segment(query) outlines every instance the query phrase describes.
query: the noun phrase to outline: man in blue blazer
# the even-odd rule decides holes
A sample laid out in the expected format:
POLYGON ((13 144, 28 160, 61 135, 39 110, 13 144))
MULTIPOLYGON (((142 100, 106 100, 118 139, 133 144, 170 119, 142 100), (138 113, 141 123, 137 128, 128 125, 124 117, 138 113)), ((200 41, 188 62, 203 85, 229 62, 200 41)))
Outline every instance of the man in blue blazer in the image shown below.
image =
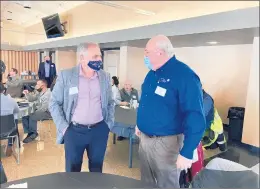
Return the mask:
POLYGON ((50 61, 50 57, 49 56, 45 56, 44 58, 44 62, 40 63, 39 68, 38 74, 39 78, 39 79, 43 80, 42 79, 46 80, 48 84, 48 88, 50 87, 52 83, 56 76, 56 68, 55 64, 50 61))

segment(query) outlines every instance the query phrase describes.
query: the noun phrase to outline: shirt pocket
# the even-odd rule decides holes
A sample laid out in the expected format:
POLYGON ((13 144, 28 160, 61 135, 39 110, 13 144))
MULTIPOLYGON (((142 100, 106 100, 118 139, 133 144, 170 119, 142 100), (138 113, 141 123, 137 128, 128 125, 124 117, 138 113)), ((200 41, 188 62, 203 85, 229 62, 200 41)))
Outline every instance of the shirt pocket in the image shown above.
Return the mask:
POLYGON ((177 97, 177 93, 175 89, 169 84, 171 83, 159 83, 155 89, 154 92, 154 94, 158 100, 159 100, 166 104, 173 105, 178 103, 177 97), (155 92, 157 88, 157 87, 161 87, 163 89, 161 90, 166 90, 164 95, 160 95, 155 92))

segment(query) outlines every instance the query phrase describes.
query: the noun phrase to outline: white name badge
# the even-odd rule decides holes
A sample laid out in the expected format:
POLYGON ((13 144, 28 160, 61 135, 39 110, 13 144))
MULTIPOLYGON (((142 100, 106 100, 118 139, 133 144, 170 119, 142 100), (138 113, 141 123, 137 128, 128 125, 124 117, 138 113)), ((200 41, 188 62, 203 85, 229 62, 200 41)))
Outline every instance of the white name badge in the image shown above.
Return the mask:
POLYGON ((71 87, 69 90, 69 95, 77 94, 78 92, 78 88, 76 87, 71 87))
POLYGON ((159 95, 163 97, 164 97, 167 91, 167 90, 159 86, 158 85, 155 91, 155 94, 159 95))
POLYGON ((135 95, 132 96, 134 100, 135 98, 136 100, 136 96, 135 95))

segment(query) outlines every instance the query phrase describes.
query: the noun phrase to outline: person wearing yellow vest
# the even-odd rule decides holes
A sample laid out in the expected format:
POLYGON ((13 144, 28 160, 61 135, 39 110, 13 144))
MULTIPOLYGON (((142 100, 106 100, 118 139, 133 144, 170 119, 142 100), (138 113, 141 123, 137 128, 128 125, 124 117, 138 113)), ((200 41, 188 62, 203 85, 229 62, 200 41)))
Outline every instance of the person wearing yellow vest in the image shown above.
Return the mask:
POLYGON ((204 111, 206 119, 206 128, 202 142, 204 150, 205 149, 214 149, 218 148, 222 151, 226 151, 227 147, 226 141, 223 128, 223 124, 221 118, 218 113, 217 109, 214 106, 214 102, 211 96, 203 90, 203 95, 204 111))

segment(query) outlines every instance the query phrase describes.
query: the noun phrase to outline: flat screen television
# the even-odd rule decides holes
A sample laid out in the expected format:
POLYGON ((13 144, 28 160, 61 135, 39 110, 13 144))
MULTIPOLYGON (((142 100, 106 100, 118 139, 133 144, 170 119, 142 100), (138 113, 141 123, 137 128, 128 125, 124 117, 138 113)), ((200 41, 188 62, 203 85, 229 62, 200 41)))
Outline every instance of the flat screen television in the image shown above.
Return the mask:
POLYGON ((60 37, 64 36, 64 32, 62 28, 62 23, 61 25, 60 19, 58 14, 55 14, 42 18, 42 20, 46 34, 47 38, 53 38, 60 37))

